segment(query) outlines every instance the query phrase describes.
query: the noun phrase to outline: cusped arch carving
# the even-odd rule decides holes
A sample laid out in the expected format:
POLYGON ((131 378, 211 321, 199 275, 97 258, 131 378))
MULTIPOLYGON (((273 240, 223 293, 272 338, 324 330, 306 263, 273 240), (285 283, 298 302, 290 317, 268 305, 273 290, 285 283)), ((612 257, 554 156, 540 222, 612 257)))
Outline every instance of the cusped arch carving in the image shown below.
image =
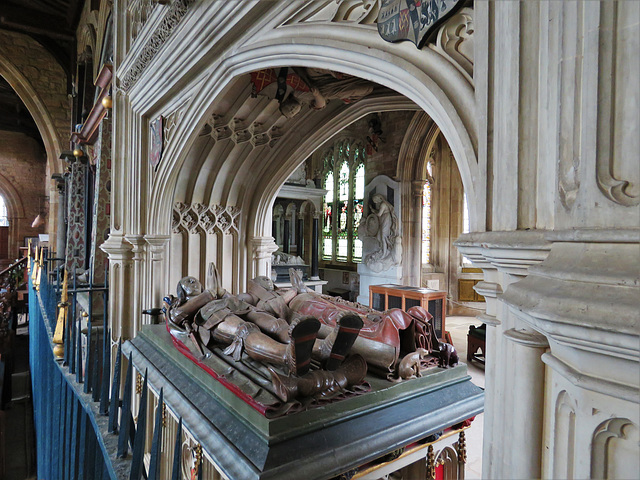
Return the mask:
POLYGON ((640 470, 640 461, 638 457, 639 430, 637 424, 626 418, 612 418, 603 422, 595 429, 592 440, 591 471, 591 478, 607 479, 612 478, 634 478, 640 470))

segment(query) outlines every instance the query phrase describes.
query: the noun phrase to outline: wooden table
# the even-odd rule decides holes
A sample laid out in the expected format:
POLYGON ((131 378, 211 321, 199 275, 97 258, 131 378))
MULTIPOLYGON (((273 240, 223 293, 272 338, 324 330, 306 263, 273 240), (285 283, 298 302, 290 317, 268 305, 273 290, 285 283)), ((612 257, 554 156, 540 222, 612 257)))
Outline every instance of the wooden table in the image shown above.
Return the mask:
POLYGON ((374 285, 369 287, 370 293, 369 305, 376 310, 383 311, 393 308, 399 308, 405 311, 414 306, 421 306, 427 310, 434 318, 436 333, 441 340, 445 341, 445 330, 446 302, 447 292, 420 287, 391 284, 385 284, 381 285, 374 285))

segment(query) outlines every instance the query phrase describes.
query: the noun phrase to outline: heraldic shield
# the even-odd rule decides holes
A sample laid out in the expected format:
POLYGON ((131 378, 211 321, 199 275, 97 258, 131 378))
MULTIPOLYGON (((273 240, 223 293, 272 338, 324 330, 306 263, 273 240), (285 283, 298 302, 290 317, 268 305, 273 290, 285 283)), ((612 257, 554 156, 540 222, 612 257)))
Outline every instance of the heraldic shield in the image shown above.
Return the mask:
POLYGON ((456 12, 464 4, 466 0, 383 0, 379 11, 377 24, 379 34, 385 41, 396 42, 408 40, 414 43, 418 48, 422 47, 431 34, 444 21, 456 12))

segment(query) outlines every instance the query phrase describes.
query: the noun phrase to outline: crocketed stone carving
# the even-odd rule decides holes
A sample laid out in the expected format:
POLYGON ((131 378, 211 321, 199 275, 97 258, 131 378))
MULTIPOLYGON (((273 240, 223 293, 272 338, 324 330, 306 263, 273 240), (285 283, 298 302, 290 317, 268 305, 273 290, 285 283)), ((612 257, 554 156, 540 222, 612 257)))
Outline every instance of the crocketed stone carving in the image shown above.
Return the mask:
POLYGON ((174 233, 179 233, 181 229, 193 234, 203 231, 209 234, 220 233, 227 235, 239 232, 239 216, 241 212, 241 208, 234 206, 223 206, 218 204, 206 205, 201 203, 187 204, 178 201, 174 206, 172 214, 172 228, 174 233))
POLYGON ((136 59, 132 66, 125 74, 120 84, 120 88, 126 92, 135 84, 137 80, 144 71, 150 62, 170 36, 175 28, 186 14, 190 5, 195 1, 193 0, 175 0, 168 9, 158 28, 151 36, 143 48, 141 53, 136 59))

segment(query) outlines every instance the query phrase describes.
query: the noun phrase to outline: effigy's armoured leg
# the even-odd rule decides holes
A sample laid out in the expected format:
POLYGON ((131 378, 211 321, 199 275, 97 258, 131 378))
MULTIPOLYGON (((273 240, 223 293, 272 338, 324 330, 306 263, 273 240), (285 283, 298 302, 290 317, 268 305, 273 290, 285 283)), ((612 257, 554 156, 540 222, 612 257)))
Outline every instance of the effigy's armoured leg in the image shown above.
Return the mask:
POLYGON ((325 365, 325 369, 331 371, 335 370, 340 366, 351 349, 363 326, 363 322, 360 316, 353 314, 347 314, 338 321, 338 331, 332 346, 331 351, 325 365))
POLYGON ((290 335, 291 339, 287 349, 289 356, 289 367, 292 374, 300 376, 305 374, 309 371, 313 348, 320 327, 320 323, 316 318, 308 317, 291 324, 290 335))
POLYGON ((363 322, 360 316, 353 314, 347 314, 338 320, 334 329, 325 339, 316 341, 313 352, 313 357, 324 364, 324 368, 328 370, 334 370, 339 367, 349 353, 360 332, 363 322))

